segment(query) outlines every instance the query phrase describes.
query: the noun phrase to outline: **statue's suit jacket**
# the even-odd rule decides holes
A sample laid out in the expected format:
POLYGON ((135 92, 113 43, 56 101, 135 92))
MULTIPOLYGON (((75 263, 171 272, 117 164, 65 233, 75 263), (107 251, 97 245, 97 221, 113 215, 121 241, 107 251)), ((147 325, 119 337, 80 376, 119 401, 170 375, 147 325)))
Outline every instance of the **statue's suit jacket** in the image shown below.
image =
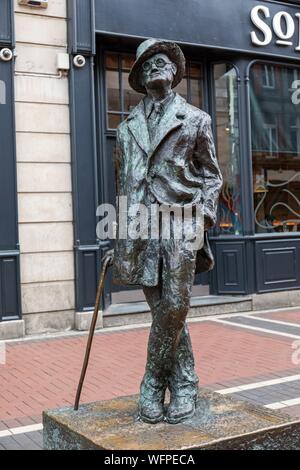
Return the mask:
MULTIPOLYGON (((128 208, 133 204, 143 204, 148 207, 156 200, 161 204, 174 205, 191 205, 203 204, 206 230, 215 224, 218 199, 222 183, 222 178, 216 156, 211 127, 211 117, 203 111, 187 103, 185 99, 176 94, 173 100, 168 106, 160 121, 155 139, 150 143, 143 100, 136 106, 128 117, 117 129, 117 145, 115 155, 116 185, 117 196, 127 196, 128 208)), ((159 283, 159 240, 143 239, 119 239, 120 223, 118 213, 113 272, 114 282, 118 283, 154 286, 159 283)), ((205 231, 204 246, 197 252, 196 265, 196 273, 212 269, 214 262, 205 231)))

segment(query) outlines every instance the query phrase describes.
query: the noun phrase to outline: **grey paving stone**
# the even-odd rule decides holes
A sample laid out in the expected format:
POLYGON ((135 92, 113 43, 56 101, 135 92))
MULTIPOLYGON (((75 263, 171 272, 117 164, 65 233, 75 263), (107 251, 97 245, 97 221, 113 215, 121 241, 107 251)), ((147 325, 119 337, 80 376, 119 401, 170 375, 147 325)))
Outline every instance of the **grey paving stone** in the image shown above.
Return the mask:
POLYGON ((235 398, 240 398, 242 397, 251 401, 254 401, 264 405, 269 404, 275 402, 283 401, 300 397, 300 381, 290 382, 268 386, 255 389, 251 390, 243 391, 232 394, 235 398))
POLYGON ((36 432, 27 433, 27 436, 37 445, 39 449, 42 449, 43 447, 43 431, 34 431, 36 432))

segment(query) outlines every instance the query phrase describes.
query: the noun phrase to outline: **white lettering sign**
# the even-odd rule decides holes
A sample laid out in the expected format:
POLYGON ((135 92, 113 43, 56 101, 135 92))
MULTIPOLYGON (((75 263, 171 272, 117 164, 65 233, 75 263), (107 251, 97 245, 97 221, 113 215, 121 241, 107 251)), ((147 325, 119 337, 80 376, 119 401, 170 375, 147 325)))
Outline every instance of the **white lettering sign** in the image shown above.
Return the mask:
POLYGON ((294 17, 289 13, 285 11, 281 11, 277 12, 269 23, 266 21, 271 17, 270 10, 268 7, 261 5, 256 5, 251 11, 251 20, 256 29, 250 33, 252 43, 255 45, 260 47, 269 45, 274 40, 277 45, 284 46, 295 46, 295 51, 300 51, 300 13, 295 13, 294 17), (298 32, 298 36, 295 40, 296 27, 298 32))
POLYGON ((6 363, 6 345, 4 341, 0 341, 0 365, 5 365, 6 363))

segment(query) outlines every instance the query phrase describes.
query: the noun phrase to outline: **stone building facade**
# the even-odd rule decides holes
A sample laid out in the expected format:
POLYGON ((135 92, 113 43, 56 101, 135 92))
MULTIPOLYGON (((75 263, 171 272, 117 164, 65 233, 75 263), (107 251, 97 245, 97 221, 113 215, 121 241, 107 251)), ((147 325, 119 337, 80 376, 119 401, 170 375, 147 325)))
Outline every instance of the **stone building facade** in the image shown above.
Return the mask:
POLYGON ((48 9, 39 9, 19 4, 14 0, 15 56, 14 84, 15 90, 16 161, 17 171, 17 191, 20 255, 20 282, 22 321, 21 330, 19 322, 16 334, 20 334, 24 327, 26 335, 39 332, 70 329, 74 327, 74 310, 75 306, 74 285, 73 225, 72 196, 68 72, 59 72, 57 68, 57 55, 61 53, 67 54, 67 0, 56 0, 49 2, 48 9))

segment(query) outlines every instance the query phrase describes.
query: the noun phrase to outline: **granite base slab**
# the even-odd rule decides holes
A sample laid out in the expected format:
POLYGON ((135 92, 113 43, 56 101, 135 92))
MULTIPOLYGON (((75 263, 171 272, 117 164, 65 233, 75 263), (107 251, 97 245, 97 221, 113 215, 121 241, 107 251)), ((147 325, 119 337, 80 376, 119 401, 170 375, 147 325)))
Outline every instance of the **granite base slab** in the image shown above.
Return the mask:
POLYGON ((182 450, 207 449, 220 450, 224 449, 243 450, 258 450, 263 449, 278 450, 289 449, 300 450, 300 420, 294 422, 288 415, 244 402, 204 389, 200 389, 195 416, 179 424, 173 425, 163 422, 153 425, 144 423, 138 419, 137 408, 138 396, 130 396, 80 405, 78 412, 68 407, 43 412, 44 438, 44 448, 51 450, 88 450, 99 449, 112 451, 117 450, 182 450))

